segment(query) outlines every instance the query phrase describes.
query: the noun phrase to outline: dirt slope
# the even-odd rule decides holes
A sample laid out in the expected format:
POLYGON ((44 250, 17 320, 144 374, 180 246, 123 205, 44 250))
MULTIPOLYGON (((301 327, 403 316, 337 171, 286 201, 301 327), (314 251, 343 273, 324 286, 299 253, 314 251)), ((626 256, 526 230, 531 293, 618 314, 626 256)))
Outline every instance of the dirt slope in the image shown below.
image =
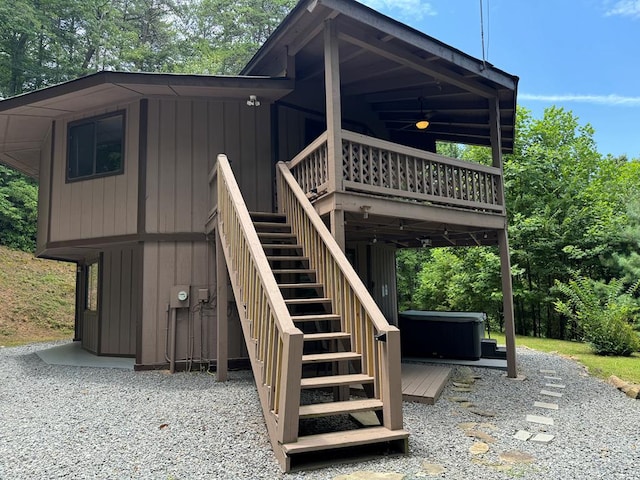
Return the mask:
POLYGON ((73 337, 75 285, 75 264, 33 258, 33 254, 12 250, 0 245, 0 346, 9 346, 38 341, 45 341, 73 337))

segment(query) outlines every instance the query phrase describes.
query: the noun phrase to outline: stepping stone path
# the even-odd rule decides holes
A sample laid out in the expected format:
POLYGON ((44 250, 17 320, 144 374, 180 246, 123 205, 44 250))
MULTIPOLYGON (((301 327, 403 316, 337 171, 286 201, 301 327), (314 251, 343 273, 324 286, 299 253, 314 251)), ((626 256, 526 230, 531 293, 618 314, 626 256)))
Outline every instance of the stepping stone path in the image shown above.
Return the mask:
MULTIPOLYGON (((563 393, 557 390, 562 390, 566 388, 565 384, 554 382, 561 382, 563 379, 557 376, 556 370, 547 370, 541 369, 540 373, 544 375, 544 389, 540 390, 540 394, 546 397, 559 398, 563 397, 563 393)), ((556 436, 546 433, 540 433, 534 434, 525 430, 521 430, 515 433, 514 438, 523 441, 530 441, 543 444, 549 444, 556 436)), ((526 421, 532 424, 551 426, 555 425, 553 417, 531 414, 525 416, 526 421)), ((533 407, 549 410, 559 410, 559 404, 541 401, 534 401, 533 407)))

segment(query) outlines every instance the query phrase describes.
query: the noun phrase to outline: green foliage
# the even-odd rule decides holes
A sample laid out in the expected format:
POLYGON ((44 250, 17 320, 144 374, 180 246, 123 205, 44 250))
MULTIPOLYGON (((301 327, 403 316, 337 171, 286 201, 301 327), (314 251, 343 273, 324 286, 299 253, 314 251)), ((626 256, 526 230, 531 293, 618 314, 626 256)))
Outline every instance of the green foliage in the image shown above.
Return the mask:
POLYGON ((33 181, 19 173, 0 165, 0 244, 16 249, 33 252, 35 248, 37 224, 37 202, 38 196, 37 187, 33 181))
POLYGON ((602 355, 615 355, 628 356, 640 348, 640 339, 631 326, 639 310, 639 306, 632 296, 640 286, 640 280, 626 290, 623 281, 616 279, 612 280, 608 283, 593 280, 583 276, 576 275, 567 283, 556 281, 556 289, 567 298, 564 300, 557 299, 554 303, 556 311, 574 320, 583 332, 584 338, 592 347, 595 353, 602 355))
POLYGON ((6 0, 0 3, 0 97, 7 97, 75 78, 101 70, 222 74, 235 74, 273 31, 296 2, 292 0, 77 0, 6 0))

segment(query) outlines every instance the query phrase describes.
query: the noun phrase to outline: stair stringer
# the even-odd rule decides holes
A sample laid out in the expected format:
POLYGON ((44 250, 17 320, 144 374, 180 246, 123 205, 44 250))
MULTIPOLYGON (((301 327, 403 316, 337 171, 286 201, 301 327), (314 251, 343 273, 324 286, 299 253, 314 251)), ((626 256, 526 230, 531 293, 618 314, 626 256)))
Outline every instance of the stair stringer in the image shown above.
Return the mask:
MULTIPOLYGON (((225 155, 219 155, 217 168, 218 192, 218 209, 216 231, 231 283, 235 301, 267 429, 274 453, 282 470, 290 470, 290 461, 281 445, 297 441, 298 435, 298 424, 303 345, 303 334, 292 322, 258 239, 247 209, 225 155), (227 235, 227 228, 247 242, 247 249, 252 251, 252 260, 259 265, 261 279, 254 278, 247 280, 248 271, 241 272, 238 266, 241 262, 234 258, 234 250, 238 250, 227 235), (257 317, 264 317, 268 311, 281 318, 274 321, 279 325, 277 333, 268 332, 265 318, 249 318, 248 302, 263 302, 263 307, 257 317), (254 286, 262 280, 266 285, 261 284, 270 307, 275 306, 269 311, 264 305, 265 300, 252 296, 247 299, 247 292, 243 291, 243 285, 254 286), (258 336, 265 333, 278 336, 273 341, 280 350, 269 352, 258 336), (225 218, 235 221, 236 228, 232 225, 225 226, 225 218), (227 184, 219 185, 223 179, 227 184), (266 377, 271 383, 263 382, 266 377), (268 358, 259 358, 264 354, 268 358)), ((250 306, 256 312, 255 305, 250 306)))

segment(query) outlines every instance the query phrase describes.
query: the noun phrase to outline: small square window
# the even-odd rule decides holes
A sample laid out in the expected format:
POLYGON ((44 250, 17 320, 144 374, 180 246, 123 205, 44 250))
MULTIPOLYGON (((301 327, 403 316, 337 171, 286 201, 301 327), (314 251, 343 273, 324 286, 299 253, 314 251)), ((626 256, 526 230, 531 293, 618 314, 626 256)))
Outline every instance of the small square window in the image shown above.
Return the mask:
POLYGON ((68 129, 67 176, 67 181, 73 181, 124 173, 124 134, 125 116, 123 111, 70 123, 68 129))

